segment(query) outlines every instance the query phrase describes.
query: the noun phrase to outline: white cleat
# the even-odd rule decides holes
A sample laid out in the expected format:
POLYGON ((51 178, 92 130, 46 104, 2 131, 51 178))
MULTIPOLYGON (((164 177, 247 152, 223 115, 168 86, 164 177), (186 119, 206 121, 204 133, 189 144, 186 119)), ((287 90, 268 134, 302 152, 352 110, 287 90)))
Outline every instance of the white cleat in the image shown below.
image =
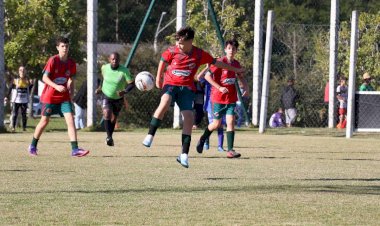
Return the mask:
POLYGON ((145 138, 142 143, 145 147, 150 147, 153 141, 153 136, 149 134, 145 137, 145 138))
POLYGON ((188 158, 188 154, 181 154, 181 155, 177 157, 177 162, 179 162, 183 167, 188 168, 189 168, 188 158))

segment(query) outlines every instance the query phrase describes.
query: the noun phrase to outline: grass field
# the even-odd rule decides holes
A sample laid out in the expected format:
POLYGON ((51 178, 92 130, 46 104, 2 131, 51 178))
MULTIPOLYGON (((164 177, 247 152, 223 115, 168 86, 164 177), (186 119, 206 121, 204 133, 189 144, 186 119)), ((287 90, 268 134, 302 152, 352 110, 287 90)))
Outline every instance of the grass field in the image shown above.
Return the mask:
MULTIPOLYGON (((180 151, 180 130, 159 130, 152 148, 148 149, 140 145, 146 130, 118 132, 114 136, 116 147, 110 148, 104 144, 104 133, 94 132, 79 132, 79 145, 91 150, 90 156, 83 158, 70 158, 70 148, 66 132, 52 132, 43 134, 39 144, 39 157, 28 156, 26 149, 31 139, 32 133, 1 134, 0 195, 0 224, 5 225, 178 225, 379 225, 380 219, 380 135, 365 136, 361 135, 349 140, 341 137, 307 135, 260 135, 255 131, 238 131, 235 140, 236 148, 242 155, 242 159, 226 159, 224 153, 218 153, 214 147, 200 155, 195 152, 195 145, 201 131, 195 131, 193 138, 188 169, 182 167, 174 160, 180 151)), ((216 135, 212 134, 212 144, 216 144, 216 135)))

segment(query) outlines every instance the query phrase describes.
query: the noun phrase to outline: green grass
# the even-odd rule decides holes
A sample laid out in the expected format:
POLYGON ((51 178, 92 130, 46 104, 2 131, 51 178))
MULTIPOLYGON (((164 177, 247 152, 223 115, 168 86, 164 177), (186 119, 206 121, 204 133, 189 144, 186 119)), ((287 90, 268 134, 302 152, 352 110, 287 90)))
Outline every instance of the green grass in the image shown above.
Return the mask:
POLYGON ((182 167, 174 160, 180 151, 180 140, 181 132, 177 130, 159 130, 152 148, 147 149, 140 144, 147 130, 135 130, 124 132, 117 132, 114 137, 116 146, 111 148, 104 144, 105 133, 95 132, 79 132, 79 145, 91 150, 89 157, 79 158, 70 157, 70 147, 66 133, 60 132, 44 133, 40 140, 38 157, 28 156, 26 149, 31 139, 32 133, 1 134, 0 195, 0 224, 5 225, 187 225, 378 225, 380 221, 380 142, 379 135, 359 136, 349 140, 342 137, 314 136, 306 129, 306 136, 296 135, 276 135, 270 134, 260 135, 255 131, 245 130, 237 132, 235 141, 236 150, 242 153, 242 159, 226 159, 224 154, 215 150, 216 136, 212 134, 212 148, 200 156, 194 149, 201 132, 196 130, 193 137, 188 170, 182 167))

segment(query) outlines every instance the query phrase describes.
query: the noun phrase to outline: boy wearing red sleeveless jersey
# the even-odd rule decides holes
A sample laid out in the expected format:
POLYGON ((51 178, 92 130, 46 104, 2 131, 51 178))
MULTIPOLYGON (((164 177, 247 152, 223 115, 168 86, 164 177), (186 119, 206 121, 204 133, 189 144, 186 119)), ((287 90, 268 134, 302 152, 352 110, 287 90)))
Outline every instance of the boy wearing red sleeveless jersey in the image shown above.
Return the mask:
POLYGON ((71 100, 71 95, 74 86, 72 77, 76 74, 76 64, 72 59, 68 58, 69 44, 69 39, 60 36, 56 41, 56 47, 58 51, 58 55, 50 57, 43 71, 43 76, 42 80, 45 84, 41 97, 42 106, 41 119, 35 129, 31 145, 29 146, 28 150, 31 155, 36 156, 38 151, 37 146, 38 141, 43 131, 48 124, 50 119, 50 116, 54 114, 59 114, 64 116, 68 128, 68 132, 71 143, 72 151, 72 156, 81 157, 87 155, 89 151, 79 148, 78 146, 76 130, 74 124, 73 112, 71 100))
POLYGON ((175 101, 178 105, 183 117, 182 144, 182 153, 176 160, 183 166, 189 168, 188 159, 188 155, 191 139, 192 126, 194 118, 192 108, 195 93, 194 76, 201 64, 213 64, 217 67, 225 68, 239 73, 245 71, 241 68, 236 68, 230 65, 216 60, 208 53, 192 45, 194 35, 194 31, 189 27, 178 30, 175 35, 176 46, 169 47, 162 55, 158 68, 156 79, 156 87, 162 90, 161 101, 152 118, 148 134, 143 141, 143 145, 147 147, 151 146, 156 131, 160 124, 162 119, 169 108, 175 101))
MULTIPOLYGON (((198 143, 196 148, 198 153, 202 153, 204 144, 207 138, 211 135, 212 131, 218 129, 222 121, 223 115, 226 115, 227 130, 226 132, 228 149, 227 154, 227 158, 237 158, 242 156, 233 149, 235 132, 234 130, 235 120, 234 116, 237 99, 237 92, 235 84, 236 77, 241 80, 246 91, 248 88, 248 84, 242 75, 229 70, 217 68, 212 65, 207 73, 206 72, 205 79, 212 85, 211 98, 213 105, 213 110, 214 120, 205 130, 198 143)), ((238 42, 235 40, 230 40, 225 42, 225 48, 226 56, 223 57, 217 60, 223 62, 237 68, 241 67, 239 62, 234 59, 238 46, 238 42)), ((247 91, 242 95, 248 95, 247 91)))

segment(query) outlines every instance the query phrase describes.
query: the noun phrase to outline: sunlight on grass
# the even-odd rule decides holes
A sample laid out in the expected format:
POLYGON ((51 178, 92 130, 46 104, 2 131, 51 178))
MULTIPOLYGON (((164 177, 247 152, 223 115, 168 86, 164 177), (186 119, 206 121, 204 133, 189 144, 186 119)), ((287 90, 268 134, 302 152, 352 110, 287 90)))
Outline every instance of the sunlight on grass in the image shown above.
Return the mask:
POLYGON ((0 167, 0 224, 5 225, 23 224, 37 225, 56 224, 60 225, 75 224, 98 225, 259 225, 313 225, 317 224, 340 225, 376 225, 380 220, 379 214, 380 208, 380 154, 378 137, 346 139, 339 137, 331 137, 288 135, 260 135, 251 131, 238 131, 235 142, 236 150, 242 153, 242 159, 229 159, 215 149, 217 138, 213 134, 211 138, 211 148, 201 155, 195 152, 195 145, 202 131, 195 131, 193 136, 189 170, 182 167, 174 160, 180 152, 180 140, 181 132, 177 130, 159 130, 151 149, 143 147, 141 143, 146 131, 115 132, 115 147, 111 148, 104 145, 105 133, 95 132, 79 132, 79 145, 91 150, 90 155, 84 158, 74 158, 70 156, 70 146, 66 132, 55 132, 43 134, 39 143, 39 157, 29 157, 26 150, 31 138, 31 133, 4 134, 0 136, 2 160, 0 167))

